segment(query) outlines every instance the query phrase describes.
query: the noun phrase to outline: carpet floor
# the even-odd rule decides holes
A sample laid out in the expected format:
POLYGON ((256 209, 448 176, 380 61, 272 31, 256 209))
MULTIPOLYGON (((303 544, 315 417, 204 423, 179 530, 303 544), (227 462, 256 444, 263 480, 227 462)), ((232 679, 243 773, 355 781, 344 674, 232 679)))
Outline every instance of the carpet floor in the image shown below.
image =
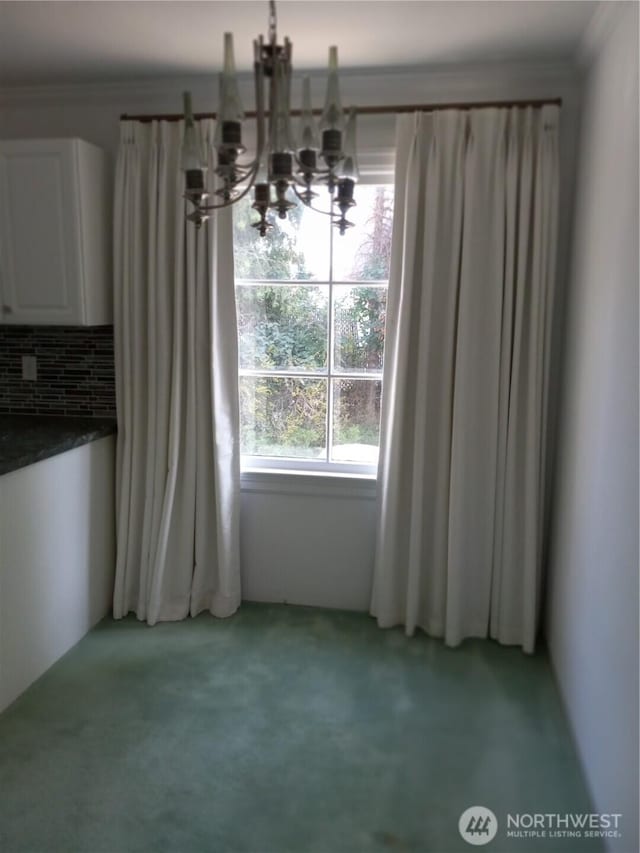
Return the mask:
POLYGON ((458 821, 465 808, 481 804, 495 812, 500 828, 486 850, 513 853, 533 851, 585 853, 602 849, 599 839, 508 837, 507 813, 589 812, 591 807, 545 653, 533 656, 486 641, 468 641, 454 651, 422 635, 408 640, 399 629, 383 631, 366 615, 286 606, 245 604, 233 618, 218 621, 208 616, 149 628, 133 619, 103 621, 0 716, 0 850, 4 853, 355 853, 456 853, 473 849, 459 834, 458 821))

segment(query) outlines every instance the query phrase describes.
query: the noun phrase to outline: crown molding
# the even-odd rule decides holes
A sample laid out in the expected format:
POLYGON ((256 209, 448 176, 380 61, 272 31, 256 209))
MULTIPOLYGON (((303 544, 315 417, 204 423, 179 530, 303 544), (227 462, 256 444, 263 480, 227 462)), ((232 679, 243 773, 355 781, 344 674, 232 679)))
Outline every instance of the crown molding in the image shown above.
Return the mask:
MULTIPOLYGON (((466 96, 481 95, 490 87, 497 89, 545 89, 551 94, 560 87, 575 82, 577 71, 575 59, 531 62, 496 62, 455 65, 351 68, 341 69, 341 78, 347 99, 355 96, 359 104, 380 103, 381 99, 391 97, 394 103, 406 102, 410 91, 424 92, 424 99, 436 100, 440 91, 445 100, 455 93, 466 96)), ((154 109, 154 102, 176 102, 176 112, 180 110, 182 93, 186 88, 193 91, 195 101, 212 104, 218 96, 213 74, 206 75, 52 85, 0 87, 0 106, 21 108, 52 106, 59 104, 115 104, 129 111, 148 112, 154 109)), ((249 73, 238 76, 241 92, 248 104, 252 100, 253 78, 249 73)), ((323 93, 326 71, 309 72, 314 92, 323 93)))
MULTIPOLYGON (((576 58, 578 65, 582 70, 586 70, 594 61, 620 20, 630 13, 630 10, 638 5, 637 0, 602 0, 598 4, 585 29, 577 51, 576 58)), ((634 25, 637 31, 637 20, 634 25)))
POLYGON ((151 97, 166 96, 175 96, 180 104, 181 94, 186 88, 201 88, 207 85, 213 91, 212 77, 178 77, 135 80, 24 86, 0 87, 0 103, 11 105, 35 105, 58 102, 133 101, 143 101, 151 97))

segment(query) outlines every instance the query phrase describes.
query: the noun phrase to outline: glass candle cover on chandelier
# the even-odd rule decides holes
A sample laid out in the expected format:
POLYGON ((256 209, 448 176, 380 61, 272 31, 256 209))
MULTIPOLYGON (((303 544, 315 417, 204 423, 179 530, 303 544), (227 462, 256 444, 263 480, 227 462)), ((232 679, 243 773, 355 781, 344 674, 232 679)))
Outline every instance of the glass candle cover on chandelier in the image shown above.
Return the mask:
POLYGON ((216 200, 211 202, 204 183, 208 157, 200 141, 189 93, 184 94, 184 136, 182 154, 182 167, 185 173, 185 197, 192 207, 186 218, 199 228, 213 210, 231 205, 243 198, 253 188, 253 208, 260 218, 252 224, 263 237, 273 225, 273 214, 284 220, 290 208, 295 206, 292 196, 313 210, 314 188, 323 183, 328 188, 332 201, 329 214, 342 235, 353 224, 346 219, 347 212, 354 204, 354 188, 359 176, 356 147, 356 111, 352 107, 346 116, 342 107, 339 88, 337 46, 329 47, 329 68, 325 103, 318 127, 312 108, 310 78, 305 76, 302 87, 302 105, 297 139, 292 132, 290 99, 292 72, 292 44, 286 37, 282 46, 277 43, 275 3, 271 0, 269 38, 266 44, 261 35, 254 43, 254 77, 256 108, 256 150, 254 159, 245 164, 238 159, 246 150, 242 142, 242 130, 245 117, 236 77, 232 34, 224 34, 224 63, 219 78, 219 105, 213 146, 216 154, 216 172, 220 186, 215 192, 216 200), (265 105, 265 78, 268 78, 268 101, 265 105))

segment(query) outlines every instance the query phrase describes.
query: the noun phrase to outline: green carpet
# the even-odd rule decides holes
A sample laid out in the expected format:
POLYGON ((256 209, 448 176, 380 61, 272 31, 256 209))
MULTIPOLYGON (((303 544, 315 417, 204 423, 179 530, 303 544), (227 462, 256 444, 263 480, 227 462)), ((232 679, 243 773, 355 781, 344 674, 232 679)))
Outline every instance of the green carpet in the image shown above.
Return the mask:
POLYGON ((245 604, 231 620, 206 617, 149 628, 132 618, 119 622, 105 620, 0 716, 0 850, 4 853, 127 853, 137 851, 184 853, 360 853, 366 851, 453 853, 478 849, 508 853, 601 850, 600 842, 582 839, 516 839, 506 837, 506 813, 590 811, 590 805, 545 654, 532 657, 490 642, 468 641, 455 651, 421 635, 408 640, 400 630, 382 631, 365 615, 295 607, 245 604), (458 816, 472 804, 492 808, 501 826, 496 837, 484 848, 471 847, 458 835, 458 816))

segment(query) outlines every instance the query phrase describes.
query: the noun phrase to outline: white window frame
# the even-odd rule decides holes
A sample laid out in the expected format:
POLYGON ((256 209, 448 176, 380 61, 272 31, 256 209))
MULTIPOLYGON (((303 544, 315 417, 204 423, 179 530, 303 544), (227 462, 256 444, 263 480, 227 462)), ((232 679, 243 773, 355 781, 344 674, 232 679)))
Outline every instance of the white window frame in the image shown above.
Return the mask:
MULTIPOLYGON (((388 280, 360 281, 333 280, 333 241, 341 238, 330 223, 330 255, 329 276, 327 280, 242 280, 237 282, 236 287, 259 286, 328 286, 328 299, 327 368, 315 370, 267 370, 239 368, 239 377, 248 376, 276 378, 311 378, 324 379, 327 383, 326 452, 325 459, 294 457, 261 456, 246 454, 241 454, 241 471, 242 475, 257 472, 279 474, 304 474, 326 476, 337 475, 351 478, 372 480, 376 477, 378 465, 353 462, 330 462, 333 434, 333 393, 331 385, 333 379, 362 379, 383 382, 383 371, 342 371, 334 367, 334 322, 333 311, 334 289, 344 287, 375 287, 388 291, 388 280)), ((373 170, 360 183, 393 188, 393 178, 388 166, 390 154, 385 152, 387 168, 373 170)))

